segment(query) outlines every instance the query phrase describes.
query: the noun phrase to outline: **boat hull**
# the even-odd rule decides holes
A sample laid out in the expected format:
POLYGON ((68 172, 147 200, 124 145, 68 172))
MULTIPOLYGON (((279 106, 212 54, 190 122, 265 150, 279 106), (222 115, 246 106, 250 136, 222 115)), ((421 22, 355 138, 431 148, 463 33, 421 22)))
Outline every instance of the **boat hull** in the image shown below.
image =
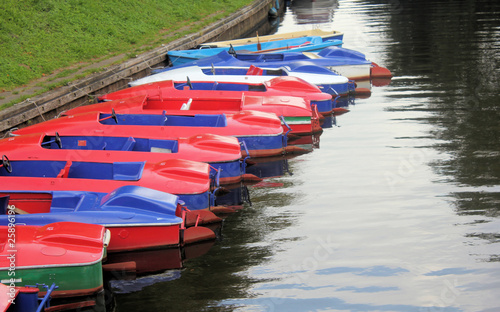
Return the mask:
POLYGON ((220 172, 220 177, 219 182, 221 185, 232 184, 237 183, 243 180, 246 173, 246 170, 242 160, 238 159, 237 161, 229 162, 214 162, 210 163, 211 167, 211 172, 214 176, 216 172, 220 172))
POLYGON ((324 66, 328 69, 338 74, 346 77, 353 80, 361 80, 370 79, 371 67, 371 65, 367 64, 363 64, 361 65, 355 65, 333 66, 324 66))
POLYGON ((179 246, 180 238, 180 229, 179 225, 155 226, 151 226, 147 225, 143 226, 105 226, 110 230, 111 236, 110 244, 108 247, 108 252, 118 252, 161 247, 170 247, 179 246))
MULTIPOLYGON (((92 295, 102 290, 103 286, 102 264, 101 261, 91 264, 83 264, 76 266, 65 266, 48 268, 44 266, 22 267, 16 266, 16 286, 43 284, 50 285, 55 282, 58 288, 52 292, 52 297, 71 297, 92 295)), ((9 281, 11 277, 7 274, 10 271, 0 270, 0 279, 9 281)), ((43 296, 46 292, 40 291, 39 296, 43 296)))

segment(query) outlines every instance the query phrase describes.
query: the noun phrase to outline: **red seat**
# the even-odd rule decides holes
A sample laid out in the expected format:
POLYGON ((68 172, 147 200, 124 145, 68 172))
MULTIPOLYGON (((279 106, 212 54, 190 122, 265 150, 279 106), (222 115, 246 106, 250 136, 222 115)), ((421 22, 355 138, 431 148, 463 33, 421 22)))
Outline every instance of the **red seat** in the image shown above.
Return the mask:
POLYGON ((251 65, 246 74, 247 75, 262 75, 263 73, 263 69, 260 68, 253 65, 251 65))
POLYGON ((67 161, 65 167, 62 169, 61 170, 57 176, 57 178, 68 178, 69 170, 72 164, 72 161, 67 161))

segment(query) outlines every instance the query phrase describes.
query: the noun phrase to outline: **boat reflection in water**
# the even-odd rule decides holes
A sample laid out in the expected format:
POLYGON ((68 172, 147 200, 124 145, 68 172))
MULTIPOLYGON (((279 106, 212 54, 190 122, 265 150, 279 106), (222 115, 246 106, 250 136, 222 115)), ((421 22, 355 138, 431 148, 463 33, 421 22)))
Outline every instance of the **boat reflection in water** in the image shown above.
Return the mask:
POLYGON ((367 80, 356 80, 355 83, 356 87, 355 90, 355 98, 361 98, 363 99, 368 98, 371 96, 372 88, 371 80, 369 79, 365 79, 367 80))
POLYGON ((393 78, 372 78, 371 83, 373 87, 378 87, 387 86, 391 83, 391 79, 393 78))
MULTIPOLYGON (((312 135, 300 136, 289 138, 288 143, 289 146, 294 146, 299 148, 305 151, 307 151, 307 153, 312 152, 314 148, 319 148, 319 139, 322 132, 320 133, 316 133, 312 135)), ((322 119, 324 118, 323 116, 322 119)))
MULTIPOLYGON (((263 179, 270 178, 274 178, 283 176, 287 174, 292 175, 292 174, 289 170, 288 159, 293 157, 287 157, 283 156, 281 157, 274 157, 266 158, 254 159, 254 163, 251 167, 250 165, 247 170, 251 172, 257 176, 263 179)), ((253 185, 255 187, 263 185, 265 181, 263 181, 253 185)))
MULTIPOLYGON (((247 183, 239 183, 235 184, 228 185, 224 187, 225 194, 218 196, 215 207, 213 207, 212 211, 217 214, 225 214, 235 212, 243 208, 244 203, 250 203, 250 199, 248 189, 246 185, 247 183)), ((254 182, 248 182, 248 184, 252 184, 254 182)))
POLYGON ((290 6, 290 8, 294 14, 296 18, 296 23, 300 25, 303 24, 329 23, 333 21, 334 12, 338 7, 338 2, 335 0, 317 0, 313 1, 309 0, 292 0, 290 6))
POLYGON ((287 159, 280 158, 276 160, 260 161, 251 167, 252 172, 256 175, 262 178, 266 178, 277 177, 284 175, 288 170, 288 163, 287 159))
POLYGON ((107 287, 111 292, 119 294, 130 293, 142 290, 143 288, 157 283, 174 280, 181 277, 181 271, 184 267, 184 262, 201 256, 207 253, 215 243, 216 239, 193 244, 178 248, 170 248, 147 250, 136 252, 131 252, 117 253, 108 255, 107 263, 104 267, 107 287))
POLYGON ((337 126, 337 122, 336 117, 337 119, 336 115, 327 115, 329 116, 325 116, 325 117, 321 126, 322 126, 323 129, 334 128, 332 127, 337 126))
POLYGON ((336 98, 334 102, 332 104, 333 109, 332 110, 332 114, 337 116, 345 113, 349 111, 348 107, 355 104, 355 97, 351 96, 347 97, 340 97, 336 98))
MULTIPOLYGON (((257 158, 251 159, 251 164, 246 168, 247 172, 265 180, 252 185, 253 188, 259 187, 263 187, 270 184, 265 179, 270 178, 274 178, 283 176, 287 174, 292 176, 292 173, 289 169, 289 165, 288 160, 292 159, 300 155, 298 154, 288 154, 275 157, 257 158)), ((321 133, 316 133, 316 134, 304 136, 296 136, 289 138, 288 145, 291 145, 299 147, 305 150, 309 153, 315 149, 319 148, 319 144, 321 133)), ((329 115, 323 117, 328 128, 332 123, 331 119, 335 116, 329 115)))

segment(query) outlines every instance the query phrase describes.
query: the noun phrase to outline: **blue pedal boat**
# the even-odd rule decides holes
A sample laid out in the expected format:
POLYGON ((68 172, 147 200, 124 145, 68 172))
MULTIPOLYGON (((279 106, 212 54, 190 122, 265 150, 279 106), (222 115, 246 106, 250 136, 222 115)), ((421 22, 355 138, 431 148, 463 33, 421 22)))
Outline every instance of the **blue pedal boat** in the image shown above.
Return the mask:
POLYGON ((230 48, 242 53, 271 53, 287 51, 302 52, 302 51, 313 52, 317 52, 327 47, 334 46, 341 46, 343 42, 337 39, 325 40, 318 36, 307 36, 305 37, 292 38, 258 43, 253 43, 241 45, 231 45, 231 47, 213 47, 209 44, 203 45, 198 49, 170 51, 167 54, 168 58, 173 66, 177 66, 215 55, 223 51, 228 51, 230 48))
MULTIPOLYGON (((371 74, 372 62, 366 59, 365 55, 357 51, 338 47, 329 47, 317 52, 296 52, 262 53, 258 54, 242 53, 234 50, 224 51, 205 59, 204 62, 197 61, 191 64, 207 65, 208 63, 220 66, 229 66, 248 67, 252 65, 258 67, 267 67, 278 68, 292 64, 321 66, 347 78, 356 80, 371 79, 371 74)), ((153 72, 161 72, 161 69, 153 72)))
POLYGON ((138 186, 127 185, 116 189, 109 193, 101 192, 71 191, 58 191, 0 190, 0 197, 8 199, 8 205, 4 204, 0 213, 0 225, 7 225, 11 220, 11 215, 6 215, 8 209, 16 212, 15 219, 16 224, 21 224, 41 226, 57 222, 77 222, 102 225, 110 231, 110 241, 107 248, 109 253, 168 247, 177 247, 183 245, 185 241, 192 241, 193 235, 198 241, 215 238, 215 234, 210 230, 205 228, 201 229, 186 230, 185 221, 185 212, 178 196, 155 190, 138 186))

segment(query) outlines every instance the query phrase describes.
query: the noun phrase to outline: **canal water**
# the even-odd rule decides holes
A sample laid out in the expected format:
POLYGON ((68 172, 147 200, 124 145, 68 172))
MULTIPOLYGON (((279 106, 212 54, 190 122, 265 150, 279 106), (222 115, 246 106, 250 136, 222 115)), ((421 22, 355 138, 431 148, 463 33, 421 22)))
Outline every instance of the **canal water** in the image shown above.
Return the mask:
POLYGON ((275 172, 262 184, 249 187, 251 205, 225 219, 218 241, 204 254, 183 263, 183 268, 132 280, 111 283, 113 308, 117 311, 449 311, 500 311, 500 2, 480 0, 429 1, 367 0, 312 1, 294 0, 277 22, 276 33, 315 28, 344 31, 344 47, 364 52, 370 60, 390 69, 395 75, 389 85, 374 86, 370 97, 356 100, 348 106, 349 112, 335 117, 324 131, 312 152, 284 161, 276 161, 275 172))

